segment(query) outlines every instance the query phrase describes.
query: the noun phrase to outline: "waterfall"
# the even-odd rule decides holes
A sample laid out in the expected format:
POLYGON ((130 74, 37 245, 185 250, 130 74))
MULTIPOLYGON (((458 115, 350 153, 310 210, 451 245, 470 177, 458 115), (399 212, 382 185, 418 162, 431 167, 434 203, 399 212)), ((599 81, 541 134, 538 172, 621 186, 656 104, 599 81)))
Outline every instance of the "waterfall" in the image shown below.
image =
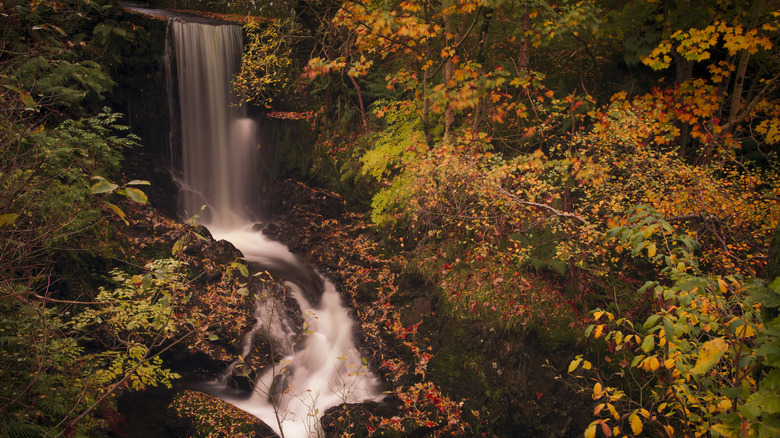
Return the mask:
POLYGON ((219 393, 227 401, 253 414, 287 438, 318 436, 321 432, 319 420, 328 408, 344 403, 357 403, 381 398, 378 379, 368 370, 353 338, 353 322, 333 284, 303 263, 282 244, 272 241, 257 230, 249 209, 258 193, 254 189, 257 170, 257 138, 255 122, 246 118, 246 110, 231 91, 231 79, 239 67, 242 50, 241 27, 234 25, 219 25, 173 21, 169 28, 177 70, 180 122, 182 176, 180 182, 183 214, 187 217, 200 211, 204 204, 207 208, 201 222, 208 227, 215 239, 225 239, 234 244, 250 262, 257 263, 280 277, 299 305, 307 325, 306 333, 300 337, 293 335, 284 313, 277 310, 280 303, 272 299, 258 301, 255 313, 257 323, 244 341, 245 355, 256 338, 273 338, 274 350, 284 355, 283 359, 268 366, 256 381, 254 393, 248 398, 230 397, 228 391, 219 393))
POLYGON ((255 122, 246 118, 246 109, 232 89, 231 79, 240 66, 243 47, 241 28, 235 25, 211 25, 173 21, 171 27, 174 42, 178 76, 181 125, 183 189, 181 196, 184 216, 191 216, 199 212, 203 204, 208 206, 212 222, 225 226, 236 226, 246 215, 246 206, 250 204, 254 193, 251 182, 256 170, 255 122))

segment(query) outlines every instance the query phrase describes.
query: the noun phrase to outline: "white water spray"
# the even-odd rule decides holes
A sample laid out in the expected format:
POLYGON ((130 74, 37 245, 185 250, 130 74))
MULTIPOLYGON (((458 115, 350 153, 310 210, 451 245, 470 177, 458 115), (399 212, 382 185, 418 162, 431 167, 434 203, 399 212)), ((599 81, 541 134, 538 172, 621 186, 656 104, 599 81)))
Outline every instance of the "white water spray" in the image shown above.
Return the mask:
POLYGON ((270 240, 253 228, 247 209, 256 193, 254 189, 256 168, 256 124, 246 117, 246 111, 232 95, 230 81, 238 68, 242 51, 241 30, 239 26, 171 22, 177 64, 181 117, 183 178, 181 182, 184 213, 188 215, 198 212, 205 203, 209 208, 210 217, 205 224, 216 239, 228 240, 240 250, 248 261, 288 273, 285 284, 298 302, 306 323, 306 332, 298 338, 276 300, 270 299, 257 303, 255 328, 248 334, 243 347, 245 356, 251 351, 254 340, 260 333, 273 339, 274 351, 285 355, 284 359, 269 366, 257 380, 252 396, 245 400, 225 399, 231 403, 253 414, 287 438, 316 437, 321 431, 319 420, 328 408, 344 403, 357 403, 381 398, 378 379, 369 371, 353 340, 353 323, 334 286, 302 263, 282 244, 270 240), (309 298, 313 294, 319 295, 316 305, 309 298), (316 291, 309 290, 314 282, 318 286, 316 291))

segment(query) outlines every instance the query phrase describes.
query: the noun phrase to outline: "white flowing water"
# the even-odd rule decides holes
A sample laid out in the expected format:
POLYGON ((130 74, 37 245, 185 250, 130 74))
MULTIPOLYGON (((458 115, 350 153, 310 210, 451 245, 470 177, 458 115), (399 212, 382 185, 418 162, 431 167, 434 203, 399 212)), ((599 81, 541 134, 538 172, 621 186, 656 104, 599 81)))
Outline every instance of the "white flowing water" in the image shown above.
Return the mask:
POLYGON ((246 117, 246 109, 232 90, 231 80, 240 65, 243 48, 241 27, 233 25, 211 25, 173 21, 171 27, 174 42, 178 76, 181 123, 183 189, 181 195, 185 216, 196 215, 204 204, 209 207, 213 224, 232 227, 239 226, 246 215, 246 208, 253 194, 253 176, 256 165, 256 146, 253 133, 256 129, 254 122, 246 117))
POLYGON ((272 340, 272 350, 284 356, 282 360, 266 367, 256 382, 251 397, 240 399, 222 395, 227 401, 255 415, 286 438, 307 438, 321 434, 319 420, 328 408, 344 403, 357 403, 381 398, 378 379, 367 369, 366 362, 355 345, 352 320, 333 284, 302 263, 283 245, 267 238, 254 228, 247 207, 254 204, 257 145, 256 126, 231 91, 231 79, 239 67, 242 50, 241 28, 234 25, 213 25, 173 21, 171 25, 178 76, 182 145, 182 166, 181 195, 185 215, 193 215, 207 205, 205 224, 216 239, 228 240, 240 250, 246 259, 284 275, 285 285, 298 302, 305 321, 304 335, 296 334, 277 300, 270 298, 258 302, 255 313, 257 324, 243 341, 244 356, 250 353, 259 334, 272 340))

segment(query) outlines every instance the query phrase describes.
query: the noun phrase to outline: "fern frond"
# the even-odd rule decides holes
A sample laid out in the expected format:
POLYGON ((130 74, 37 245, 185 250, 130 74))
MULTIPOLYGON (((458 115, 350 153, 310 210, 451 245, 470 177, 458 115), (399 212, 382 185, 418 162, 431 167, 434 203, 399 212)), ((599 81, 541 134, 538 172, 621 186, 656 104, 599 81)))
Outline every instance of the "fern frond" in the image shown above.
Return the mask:
POLYGON ((10 438, 31 438, 43 436, 45 431, 38 426, 28 423, 20 422, 10 418, 6 417, 0 427, 0 435, 10 438), (12 420, 9 422, 6 420, 12 420))

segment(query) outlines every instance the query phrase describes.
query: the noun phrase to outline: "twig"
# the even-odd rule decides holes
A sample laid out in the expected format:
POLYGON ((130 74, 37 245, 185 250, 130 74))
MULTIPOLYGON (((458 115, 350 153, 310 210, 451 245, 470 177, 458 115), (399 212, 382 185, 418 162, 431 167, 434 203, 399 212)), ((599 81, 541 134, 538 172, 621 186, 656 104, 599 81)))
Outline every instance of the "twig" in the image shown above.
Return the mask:
POLYGON ((54 303, 63 304, 70 304, 91 305, 95 305, 106 304, 103 302, 96 302, 80 301, 62 300, 54 299, 42 296, 36 293, 32 295, 43 301, 46 301, 54 303))

